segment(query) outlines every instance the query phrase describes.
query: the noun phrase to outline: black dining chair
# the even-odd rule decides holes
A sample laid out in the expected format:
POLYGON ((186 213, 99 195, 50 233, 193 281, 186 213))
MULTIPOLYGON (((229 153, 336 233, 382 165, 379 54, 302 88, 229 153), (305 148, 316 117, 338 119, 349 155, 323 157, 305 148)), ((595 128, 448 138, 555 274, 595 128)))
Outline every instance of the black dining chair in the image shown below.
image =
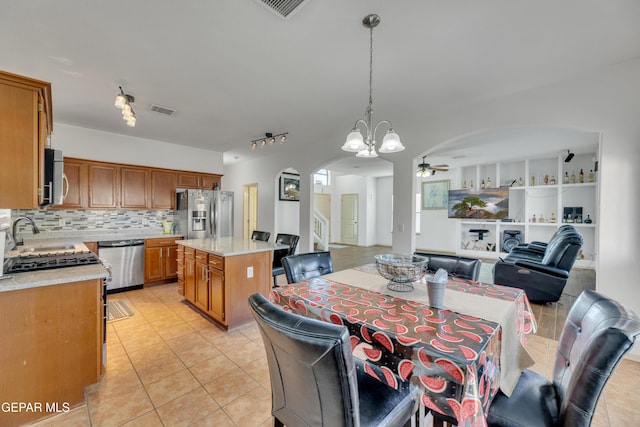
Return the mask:
POLYGON ((523 372, 511 396, 507 398, 500 391, 491 404, 487 420, 490 426, 557 426, 586 427, 590 424, 600 396, 606 383, 625 354, 629 351, 640 336, 640 319, 633 313, 614 300, 592 291, 587 290, 582 292, 570 310, 562 330, 556 355, 552 382, 528 369, 523 372))
POLYGON ((287 256, 282 259, 282 264, 288 283, 295 283, 315 277, 331 273, 333 272, 333 265, 331 255, 329 251, 321 251, 287 256))
POLYGON ((282 264, 282 258, 294 254, 299 240, 299 236, 290 234, 278 233, 275 240, 276 244, 288 245, 290 247, 286 249, 275 249, 273 255, 272 272, 274 287, 277 286, 277 276, 284 274, 284 270, 282 264))
POLYGON ((266 231, 262 231, 254 230, 251 239, 254 240, 268 242, 271 235, 271 233, 266 231))
POLYGON ((352 353, 348 330, 343 326, 304 317, 288 312, 273 304, 258 292, 249 297, 249 304, 261 334, 266 352, 270 375, 272 395, 272 412, 275 427, 318 426, 379 426, 398 427, 410 422, 414 427, 417 404, 408 386, 396 391, 356 368, 352 353))

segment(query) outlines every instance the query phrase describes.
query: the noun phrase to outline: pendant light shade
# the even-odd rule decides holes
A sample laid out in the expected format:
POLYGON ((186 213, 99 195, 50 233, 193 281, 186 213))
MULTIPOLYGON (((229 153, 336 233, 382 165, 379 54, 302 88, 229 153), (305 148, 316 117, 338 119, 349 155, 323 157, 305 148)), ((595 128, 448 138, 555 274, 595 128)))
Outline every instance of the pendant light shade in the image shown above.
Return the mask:
POLYGON ((391 128, 384 137, 382 145, 379 151, 382 153, 393 153, 398 152, 404 150, 405 147, 403 146, 397 133, 391 128))
POLYGON ((363 137, 360 131, 355 127, 347 136, 346 140, 343 146, 342 145, 342 150, 350 152, 359 152, 367 148, 364 142, 363 137))

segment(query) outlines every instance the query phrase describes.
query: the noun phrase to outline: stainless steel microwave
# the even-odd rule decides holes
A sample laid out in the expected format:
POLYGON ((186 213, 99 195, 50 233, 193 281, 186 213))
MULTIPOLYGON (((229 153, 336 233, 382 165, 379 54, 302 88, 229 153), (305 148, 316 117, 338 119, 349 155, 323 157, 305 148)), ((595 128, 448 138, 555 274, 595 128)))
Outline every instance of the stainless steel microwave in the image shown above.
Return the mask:
POLYGON ((54 205, 61 205, 63 202, 63 182, 64 176, 63 155, 61 150, 57 150, 45 148, 44 153, 44 174, 43 197, 41 206, 54 205))

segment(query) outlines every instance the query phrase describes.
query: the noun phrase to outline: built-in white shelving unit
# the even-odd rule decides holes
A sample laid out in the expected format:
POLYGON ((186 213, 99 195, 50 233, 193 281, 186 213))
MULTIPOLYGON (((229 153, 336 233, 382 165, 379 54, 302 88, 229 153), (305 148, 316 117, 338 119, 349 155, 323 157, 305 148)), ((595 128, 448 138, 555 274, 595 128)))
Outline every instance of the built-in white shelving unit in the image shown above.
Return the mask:
POLYGON ((564 208, 582 208, 582 216, 568 218, 584 237, 582 251, 575 265, 579 267, 595 268, 598 244, 597 240, 599 195, 598 173, 594 171, 596 163, 596 153, 576 154, 570 162, 564 162, 565 156, 531 159, 470 166, 460 169, 460 181, 456 188, 480 189, 484 179, 485 188, 509 187, 509 218, 512 222, 458 219, 459 254, 476 257, 496 258, 506 256, 501 247, 505 230, 520 230, 522 242, 539 241, 548 241, 558 227, 567 221, 564 208), (490 230, 484 235, 483 240, 478 240, 478 234, 469 231, 473 229, 490 230), (586 224, 587 216, 591 222, 586 224), (580 176, 582 170, 582 183, 580 176))

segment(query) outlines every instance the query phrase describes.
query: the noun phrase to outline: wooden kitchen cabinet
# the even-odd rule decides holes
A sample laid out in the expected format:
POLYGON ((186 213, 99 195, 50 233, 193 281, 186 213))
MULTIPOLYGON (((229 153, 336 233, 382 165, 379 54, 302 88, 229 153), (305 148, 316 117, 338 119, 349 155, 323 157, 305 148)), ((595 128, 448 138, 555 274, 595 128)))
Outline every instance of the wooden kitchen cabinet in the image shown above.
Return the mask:
POLYGON ((195 294, 194 305, 204 311, 208 311, 209 303, 208 260, 208 253, 196 250, 195 255, 195 294))
POLYGON ((102 298, 103 284, 101 279, 80 281, 0 292, 0 310, 2 317, 0 324, 0 340, 3 344, 0 354, 2 402, 22 402, 30 404, 41 403, 42 411, 0 411, 0 425, 9 427, 21 425, 30 425, 38 419, 52 413, 45 410, 45 403, 59 404, 59 411, 66 409, 62 405, 73 408, 85 402, 85 387, 99 381, 103 368, 103 303, 102 298))
POLYGON ((184 296, 184 246, 180 245, 177 245, 176 254, 176 267, 177 271, 176 271, 178 286, 178 293, 184 296))
POLYGON ((63 185, 63 193, 65 196, 62 205, 52 207, 63 209, 77 209, 86 208, 88 205, 88 164, 84 161, 64 157, 64 173, 65 181, 63 185))
POLYGON ((211 254, 209 256, 208 268, 209 286, 209 306, 206 313, 219 322, 225 322, 225 305, 224 282, 224 258, 211 254))
POLYGON ((136 167, 127 167, 119 167, 120 177, 120 207, 124 209, 146 209, 149 205, 148 201, 149 183, 149 172, 146 168, 136 167))
POLYGON ((195 301, 195 249, 191 248, 185 247, 184 252, 184 295, 186 300, 192 303, 196 302, 195 301))
POLYGON ((88 163, 88 196, 88 208, 118 208, 118 167, 115 165, 99 163, 88 163))
POLYGON ((51 87, 49 83, 0 71, 0 146, 2 150, 0 161, 0 208, 15 209, 36 209, 42 202, 44 178, 44 148, 48 146, 47 138, 53 129, 51 95, 51 87))
POLYGON ((181 237, 168 237, 164 238, 145 239, 145 260, 144 269, 145 273, 144 284, 151 284, 155 282, 160 282, 164 283, 169 281, 174 280, 178 277, 177 270, 177 247, 176 240, 181 240, 181 237))
MULTIPOLYGON (((196 250, 183 244, 178 245, 184 247, 184 263, 181 268, 184 279, 184 294, 186 301, 202 314, 214 321, 221 327, 228 330, 250 322, 254 319, 247 304, 247 298, 257 292, 267 296, 271 289, 272 279, 271 275, 273 254, 273 250, 260 250, 253 252, 244 252, 238 253, 234 250, 229 250, 235 254, 226 256, 221 252, 209 252, 205 250, 196 250)), ((238 238, 238 250, 244 247, 242 241, 238 238)))
POLYGON ((177 188, 204 189, 215 189, 216 184, 220 185, 220 175, 198 173, 186 172, 178 172, 177 177, 177 188))
POLYGON ((151 203, 150 208, 155 209, 163 209, 174 210, 176 206, 176 172, 157 170, 151 170, 151 203))

